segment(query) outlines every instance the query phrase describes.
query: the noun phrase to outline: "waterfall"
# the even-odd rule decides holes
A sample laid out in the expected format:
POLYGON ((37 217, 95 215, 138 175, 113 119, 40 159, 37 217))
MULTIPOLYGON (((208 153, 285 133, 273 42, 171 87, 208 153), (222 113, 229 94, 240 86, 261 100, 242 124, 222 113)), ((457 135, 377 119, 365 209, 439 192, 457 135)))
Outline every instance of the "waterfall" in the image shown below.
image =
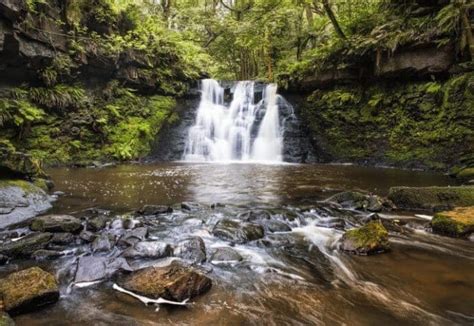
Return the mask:
POLYGON ((189 130, 184 155, 184 161, 206 161, 223 162, 232 161, 253 162, 257 161, 282 162, 282 135, 280 124, 277 88, 275 84, 266 85, 263 96, 263 100, 255 104, 255 83, 251 81, 240 81, 235 86, 232 102, 228 106, 224 101, 224 89, 216 80, 206 79, 201 82, 201 98, 197 112, 195 124, 189 130), (264 111, 264 117, 260 117, 264 111))

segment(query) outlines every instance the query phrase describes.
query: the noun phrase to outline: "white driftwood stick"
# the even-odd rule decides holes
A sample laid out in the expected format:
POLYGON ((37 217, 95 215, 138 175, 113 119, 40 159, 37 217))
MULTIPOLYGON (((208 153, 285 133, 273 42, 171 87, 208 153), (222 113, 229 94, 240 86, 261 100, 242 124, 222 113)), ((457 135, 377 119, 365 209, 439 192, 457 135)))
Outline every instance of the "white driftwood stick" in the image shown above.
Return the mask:
POLYGON ((147 297, 136 294, 121 287, 114 283, 113 288, 114 289, 118 291, 129 295, 139 300, 145 304, 146 305, 151 304, 149 303, 160 304, 166 304, 184 306, 188 305, 188 303, 189 299, 186 299, 181 302, 172 301, 161 298, 156 299, 152 299, 147 297))

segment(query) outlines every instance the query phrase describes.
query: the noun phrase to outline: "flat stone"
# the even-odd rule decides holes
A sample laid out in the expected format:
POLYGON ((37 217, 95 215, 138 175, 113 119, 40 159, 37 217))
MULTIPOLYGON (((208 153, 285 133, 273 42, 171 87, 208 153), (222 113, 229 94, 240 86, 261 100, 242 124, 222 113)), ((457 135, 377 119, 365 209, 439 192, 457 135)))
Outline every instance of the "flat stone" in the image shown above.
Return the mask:
POLYGON ((243 257, 235 250, 229 247, 218 247, 220 248, 215 248, 215 250, 212 254, 210 258, 210 262, 228 262, 230 261, 235 262, 242 261, 243 257))
POLYGON ((140 227, 132 230, 128 230, 119 240, 119 245, 127 246, 131 246, 134 245, 139 242, 145 240, 148 235, 148 229, 145 227, 140 227))
POLYGON ((36 217, 32 222, 30 227, 33 231, 50 232, 69 232, 73 233, 78 232, 82 229, 81 221, 77 218, 73 216, 67 215, 45 215, 47 216, 36 217))
POLYGON ((75 283, 85 282, 89 282, 98 281, 106 279, 110 277, 119 270, 129 271, 133 270, 128 264, 125 258, 112 258, 104 257, 87 256, 83 257, 80 257, 77 264, 77 269, 75 277, 75 283))
POLYGON ((59 298, 59 291, 57 282, 54 276, 38 267, 33 267, 28 269, 13 273, 9 275, 0 282, 0 291, 3 296, 3 302, 5 310, 9 313, 15 314, 32 311, 42 307, 56 302, 59 298))
POLYGON ((102 234, 97 237, 94 240, 92 244, 92 251, 95 252, 106 252, 111 251, 113 247, 113 243, 111 241, 108 234, 102 234))
POLYGON ((183 240, 179 242, 174 250, 174 256, 176 256, 194 263, 203 263, 206 259, 206 248, 204 242, 201 237, 191 237, 183 240))
POLYGON ((84 241, 87 242, 93 242, 96 237, 97 236, 93 233, 89 231, 85 230, 84 230, 79 234, 79 238, 84 241))
POLYGON ((135 293, 154 299, 163 298, 168 300, 179 301, 195 297, 208 291, 212 285, 211 279, 197 271, 174 260, 170 265, 163 267, 151 267, 140 270, 133 273, 120 282, 119 285, 124 288, 135 293))
POLYGON ((11 257, 27 257, 37 250, 45 248, 51 239, 53 234, 49 233, 33 233, 24 237, 17 241, 4 244, 0 247, 0 254, 2 254, 11 257))
POLYGON ((55 244, 64 245, 71 244, 74 240, 74 235, 73 235, 70 233, 62 232, 64 233, 54 233, 52 239, 51 238, 51 243, 55 244))
POLYGON ((218 237, 222 239, 242 243, 259 239, 264 236, 264 231, 262 226, 257 224, 250 223, 246 223, 238 221, 227 219, 223 219, 217 223, 213 230, 213 234, 218 237))
POLYGON ((159 258, 166 257, 171 255, 173 250, 169 244, 159 241, 142 241, 127 249, 121 255, 126 258, 159 258))

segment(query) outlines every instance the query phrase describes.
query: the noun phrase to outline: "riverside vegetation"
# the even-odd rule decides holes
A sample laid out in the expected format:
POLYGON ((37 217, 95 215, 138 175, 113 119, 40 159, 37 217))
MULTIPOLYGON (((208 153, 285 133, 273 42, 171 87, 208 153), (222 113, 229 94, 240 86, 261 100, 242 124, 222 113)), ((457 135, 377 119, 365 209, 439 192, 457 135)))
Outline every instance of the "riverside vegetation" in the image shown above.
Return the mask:
MULTIPOLYGON (((0 0, 0 326, 71 319, 72 309, 80 322, 130 324, 150 321, 204 324, 226 321, 230 324, 254 323, 266 318, 274 323, 332 324, 337 323, 466 323, 473 322, 472 260, 474 235, 474 6, 467 0, 412 1, 294 0, 0 0), (296 163, 349 163, 430 171, 422 172, 351 167, 325 165, 225 166, 181 165, 177 163, 126 165, 131 162, 151 162, 156 151, 171 144, 166 142, 182 125, 189 129, 190 103, 197 104, 199 79, 208 79, 206 95, 213 106, 230 108, 228 95, 237 88, 244 111, 252 110, 252 120, 263 120, 261 111, 271 102, 277 120, 294 123, 281 134, 292 141, 279 143, 296 163), (135 305, 140 301, 146 304, 186 306, 190 309, 167 310, 163 314, 135 305), (410 279, 410 268, 432 275, 436 287, 426 279, 410 279), (205 309, 206 314, 196 315, 197 307, 205 309), (235 85, 230 80, 252 80, 235 85), (392 275, 408 282, 393 282, 392 275), (257 106, 253 96, 264 98, 257 106), (235 192, 225 197, 227 187, 235 192)), ((208 140, 200 135, 217 132, 215 127, 202 122, 208 128, 194 137, 204 149, 208 140)), ((185 154, 183 141, 172 151, 185 154)), ((250 143, 253 138, 252 125, 246 125, 250 143)), ((243 121, 228 117, 238 128, 243 121)))

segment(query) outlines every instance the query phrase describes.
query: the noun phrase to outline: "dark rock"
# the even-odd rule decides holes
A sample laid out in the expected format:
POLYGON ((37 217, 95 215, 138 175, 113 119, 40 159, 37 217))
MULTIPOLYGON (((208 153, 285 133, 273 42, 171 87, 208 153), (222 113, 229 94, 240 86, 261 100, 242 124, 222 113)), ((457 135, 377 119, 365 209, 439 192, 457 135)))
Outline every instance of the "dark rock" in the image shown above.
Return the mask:
POLYGON ((225 204, 221 203, 214 203, 210 205, 211 209, 222 208, 226 206, 225 204))
POLYGON ((271 215, 268 211, 262 210, 252 210, 247 212, 239 214, 238 218, 249 222, 260 220, 271 219, 271 215))
POLYGON ((214 262, 235 262, 242 261, 243 257, 235 250, 229 247, 222 247, 218 248, 215 248, 215 250, 212 254, 209 260, 211 263, 214 262))
POLYGON ((9 258, 7 256, 0 254, 0 266, 6 264, 8 262, 9 258))
POLYGON ((45 215, 47 216, 36 217, 32 222, 30 227, 33 231, 50 232, 69 232, 73 233, 78 232, 82 229, 81 221, 73 216, 67 215, 45 215))
POLYGON ((174 211, 171 207, 162 205, 145 205, 139 210, 138 211, 139 214, 144 215, 155 215, 171 213, 174 211))
POLYGON ((64 245, 71 244, 74 240, 74 235, 73 235, 70 233, 62 232, 64 233, 55 233, 52 238, 51 241, 51 243, 60 245, 64 245))
POLYGON ((197 203, 191 202, 183 202, 182 204, 181 202, 181 207, 183 210, 192 211, 199 210, 201 206, 197 203))
POLYGON ((133 273, 121 281, 119 285, 128 290, 143 296, 155 299, 159 298, 163 298, 168 300, 179 301, 195 297, 208 291, 212 287, 212 282, 209 278, 193 269, 175 261, 169 265, 164 267, 151 267, 140 270, 133 273))
POLYGON ((97 237, 94 240, 92 244, 92 251, 95 252, 107 252, 113 249, 113 244, 107 234, 102 234, 97 237))
POLYGON ((87 256, 83 257, 80 257, 77 264, 77 269, 75 277, 75 283, 85 282, 89 282, 98 281, 106 279, 110 277, 119 270, 129 271, 133 270, 128 264, 125 258, 110 258, 104 257, 87 256))
POLYGON ((170 245, 166 243, 159 241, 149 241, 145 242, 139 242, 132 247, 125 250, 122 254, 123 257, 128 258, 159 258, 166 257, 171 255, 173 251, 170 245))
POLYGON ((4 228, 10 225, 18 223, 43 213, 50 209, 52 207, 51 202, 52 198, 43 190, 26 181, 20 180, 0 180, 0 228, 4 228))
POLYGON ((16 257, 18 256, 23 257, 27 257, 37 250, 45 248, 49 242, 52 237, 52 233, 33 233, 24 237, 17 241, 4 244, 0 247, 0 254, 2 254, 11 257, 16 257))
POLYGON ((89 231, 85 230, 84 230, 79 234, 79 238, 84 241, 88 243, 94 241, 96 237, 97 236, 93 233, 89 231))
POLYGON ((97 217, 90 219, 87 223, 87 229, 95 232, 99 231, 105 228, 108 220, 109 219, 105 216, 97 216, 97 217))
POLYGON ((187 239, 180 241, 177 245, 174 250, 174 255, 183 259, 191 261, 194 263, 203 263, 206 259, 206 248, 203 240, 199 237, 192 237, 187 239))
POLYGON ((54 276, 38 267, 33 267, 28 269, 13 273, 9 275, 0 282, 0 291, 3 296, 3 304, 6 311, 11 314, 17 314, 32 311, 42 307, 56 302, 59 298, 59 291, 57 282, 54 276))
POLYGON ((374 195, 366 194, 358 192, 344 192, 333 195, 325 201, 336 203, 346 208, 376 212, 384 211, 393 209, 394 205, 390 201, 378 196, 374 195))
POLYGON ((36 260, 42 260, 55 259, 59 257, 63 256, 63 253, 59 252, 60 251, 50 250, 41 249, 36 251, 32 254, 32 258, 36 260))
POLYGON ((217 223, 213 230, 213 234, 221 239, 233 241, 239 243, 244 243, 250 241, 259 239, 264 236, 264 231, 261 225, 249 223, 241 223, 243 222, 227 219, 223 219, 217 223))
POLYGON ((119 245, 127 246, 131 246, 134 245, 139 242, 145 240, 148 235, 148 229, 145 227, 140 227, 132 230, 128 230, 119 240, 119 245))
POLYGON ((265 220, 259 223, 266 229, 264 230, 266 230, 270 232, 287 232, 291 231, 291 227, 287 224, 281 221, 275 220, 265 220))
POLYGON ((345 233, 341 239, 340 249, 358 255, 367 255, 385 252, 389 250, 388 235, 387 231, 380 221, 373 221, 360 228, 350 230, 345 233))

